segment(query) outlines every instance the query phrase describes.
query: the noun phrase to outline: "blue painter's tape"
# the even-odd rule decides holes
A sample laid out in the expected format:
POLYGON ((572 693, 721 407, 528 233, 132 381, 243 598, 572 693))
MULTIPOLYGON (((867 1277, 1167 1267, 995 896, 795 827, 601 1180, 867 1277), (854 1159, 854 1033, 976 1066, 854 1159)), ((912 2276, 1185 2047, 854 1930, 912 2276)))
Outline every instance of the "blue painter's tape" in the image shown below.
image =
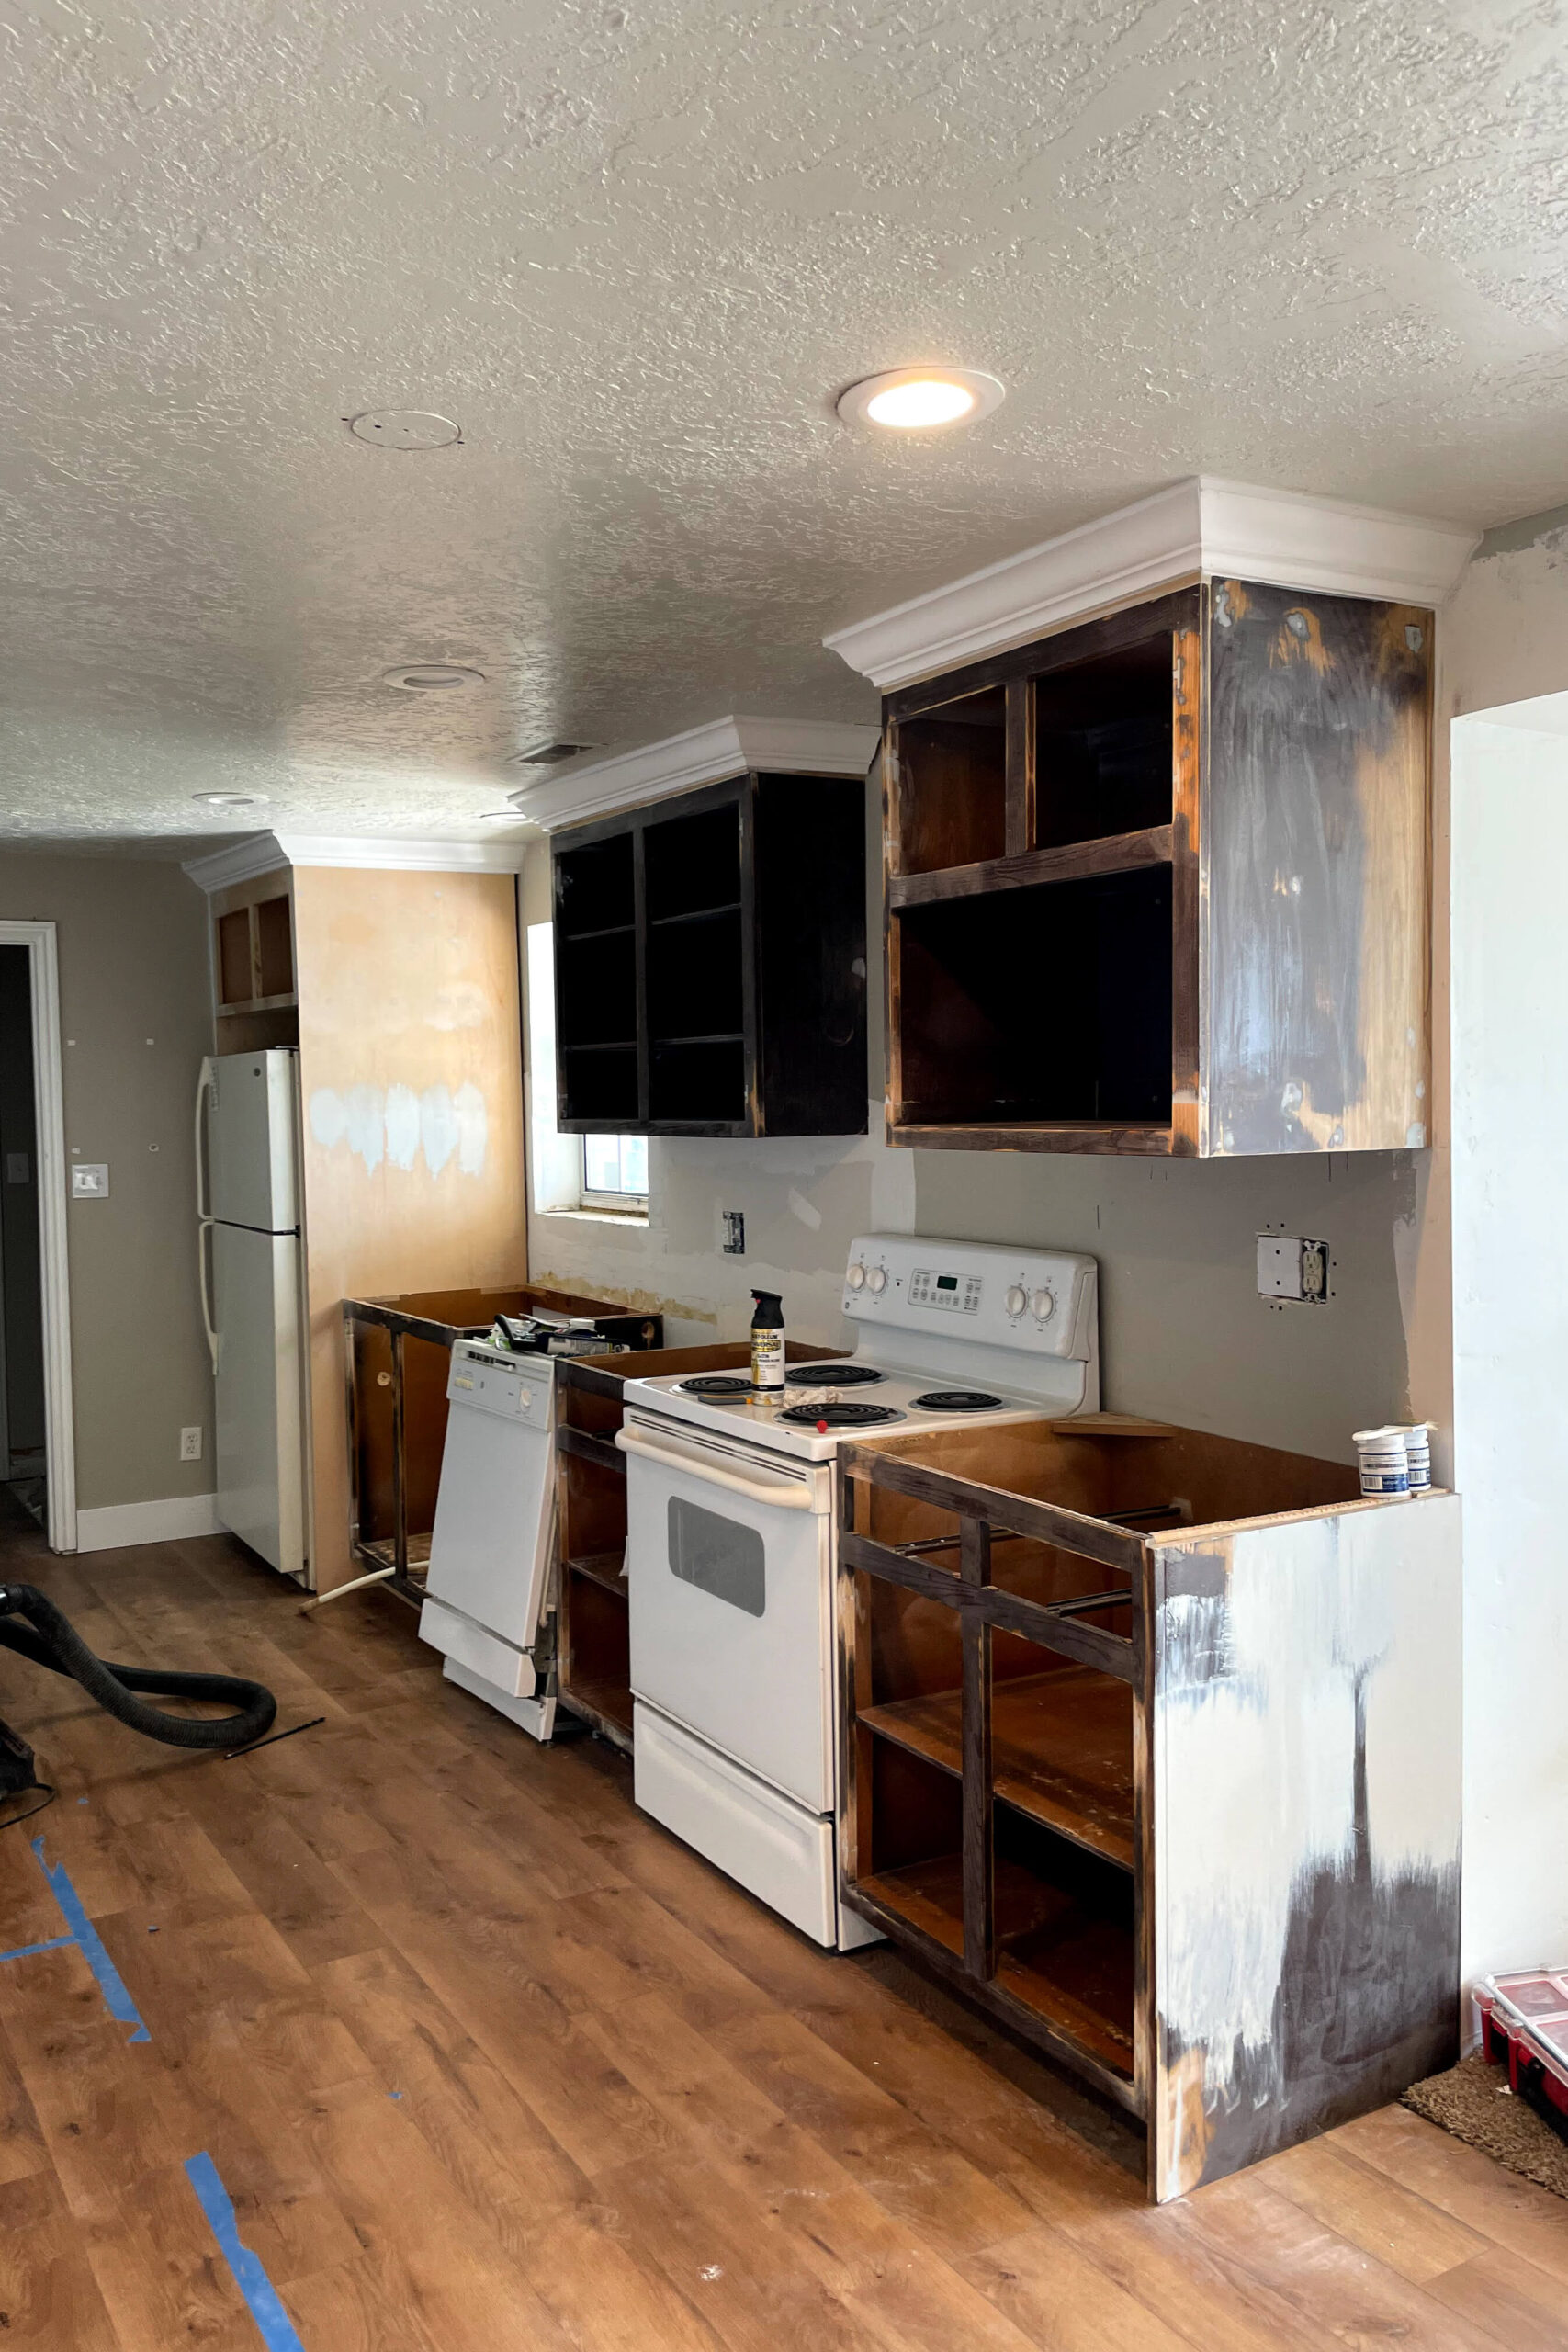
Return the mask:
POLYGON ((242 2244, 232 2204, 209 2154, 202 2152, 186 2160, 185 2169, 219 2245, 228 2264, 268 2352, 305 2352, 299 2339, 258 2256, 242 2244))
POLYGON ((77 1939, 73 1935, 68 1935, 0 1953, 0 1963, 75 1944, 77 1939))
POLYGON ((148 2042, 152 2038, 95 1927, 88 1917, 63 1864, 51 1866, 44 1858, 44 1838, 41 1834, 32 1841, 32 1849, 59 1906, 99 1985, 111 2017, 136 2029, 128 2036, 128 2043, 148 2042))

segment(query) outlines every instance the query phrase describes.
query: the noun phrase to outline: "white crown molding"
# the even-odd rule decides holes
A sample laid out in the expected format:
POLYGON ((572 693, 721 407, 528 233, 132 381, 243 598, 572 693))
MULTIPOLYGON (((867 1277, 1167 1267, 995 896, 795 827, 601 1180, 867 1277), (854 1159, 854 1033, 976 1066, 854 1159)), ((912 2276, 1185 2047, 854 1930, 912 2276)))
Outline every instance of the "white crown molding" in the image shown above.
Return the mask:
POLYGON ((1381 597, 1435 607, 1450 593, 1481 536, 1467 527, 1207 477, 1194 477, 1066 534, 832 633, 823 642, 884 693, 1032 639, 1087 616, 1202 576, 1234 576, 1314 593, 1381 597))
POLYGON ((318 836, 289 831, 248 837, 231 847, 184 864, 183 869, 207 894, 284 867, 325 867, 391 871, 518 873, 522 868, 529 843, 522 840, 474 842, 389 836, 318 836))
POLYGON ((673 736, 603 758, 565 764, 547 779, 508 796, 522 814, 547 831, 592 818, 639 806, 754 770, 803 775, 863 775, 878 747, 877 727, 807 719, 781 719, 730 716, 673 736))
POLYGON ((269 831, 242 838, 218 851, 182 863, 182 870, 208 895, 285 866, 288 862, 276 836, 269 831))

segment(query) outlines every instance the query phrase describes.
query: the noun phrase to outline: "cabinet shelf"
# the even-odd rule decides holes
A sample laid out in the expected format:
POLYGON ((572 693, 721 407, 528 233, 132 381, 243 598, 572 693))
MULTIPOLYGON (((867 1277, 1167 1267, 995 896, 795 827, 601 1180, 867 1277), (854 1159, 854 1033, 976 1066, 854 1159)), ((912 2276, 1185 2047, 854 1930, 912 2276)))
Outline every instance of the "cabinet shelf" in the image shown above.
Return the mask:
MULTIPOLYGON (((1086 1667, 996 1681, 992 1704, 992 1783, 995 1796, 1069 1840, 1129 1871, 1134 1868, 1133 1771, 1133 1694, 1128 1685, 1086 1667)), ((869 1731, 897 1743, 956 1777, 962 1774, 961 1693, 952 1690, 861 1710, 856 1719, 869 1731)))
POLYGON ((626 922, 608 924, 591 929, 563 931, 563 940, 567 945, 578 945, 620 936, 629 936, 635 933, 635 922, 626 922))
POLYGON ((635 1038, 564 1044, 560 1049, 564 1054, 597 1054, 636 1051, 635 1038))
POLYGON ((1108 876, 1171 864, 1173 833, 1169 823, 1158 827, 1055 847, 1039 848, 1014 855, 942 870, 892 876, 888 885, 888 905, 896 910, 938 900, 987 895, 1043 884, 1108 876))
MULTIPOLYGON (((1114 2075, 1130 2083, 1133 2076, 1134 1962, 1132 1939, 1126 1928, 1106 1917, 1092 1894, 1060 1886, 999 1854, 994 1866, 993 1898, 997 1943, 996 1984, 1114 2075)), ((859 1883, 872 1900, 961 1960, 964 1952, 963 1866, 960 1856, 952 1853, 867 1876, 859 1883)))
POLYGON ((689 1046, 740 1044, 744 1042, 744 1033, 738 1031, 698 1034, 674 1034, 654 1037, 653 1044, 658 1046, 689 1046))
POLYGON ((650 931, 706 922, 726 915, 739 913, 741 910, 741 900, 735 899, 719 904, 666 915, 650 918, 649 927, 650 931))
POLYGON ((563 1564, 569 1574, 585 1578, 624 1600, 627 1592, 624 1549, 566 1558, 563 1564))

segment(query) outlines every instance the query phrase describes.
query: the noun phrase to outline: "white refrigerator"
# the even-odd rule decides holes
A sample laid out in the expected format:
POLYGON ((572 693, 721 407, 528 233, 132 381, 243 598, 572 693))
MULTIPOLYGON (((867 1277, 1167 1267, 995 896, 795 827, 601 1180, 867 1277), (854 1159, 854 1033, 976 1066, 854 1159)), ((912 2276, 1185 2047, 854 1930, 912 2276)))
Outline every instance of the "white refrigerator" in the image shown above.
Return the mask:
POLYGON ((305 1463, 306 1375, 297 1144, 298 1105, 297 1055, 274 1049, 209 1057, 202 1065, 197 1108, 197 1190, 202 1302, 215 1378, 215 1481, 219 1521, 281 1573, 309 1582, 305 1463))

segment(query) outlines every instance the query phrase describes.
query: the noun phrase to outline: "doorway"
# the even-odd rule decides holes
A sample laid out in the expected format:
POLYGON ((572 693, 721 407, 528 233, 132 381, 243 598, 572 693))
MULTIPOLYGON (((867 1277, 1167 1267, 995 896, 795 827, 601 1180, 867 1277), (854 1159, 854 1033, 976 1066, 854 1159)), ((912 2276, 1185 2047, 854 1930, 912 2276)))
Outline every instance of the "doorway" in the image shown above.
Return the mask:
POLYGON ((74 1552, 77 1538, 66 1236, 66 1186, 56 928, 51 922, 0 919, 0 1496, 13 1519, 19 1506, 43 1526, 52 1551, 74 1552))
POLYGON ((47 1474, 41 1265, 39 1211, 38 1153, 30 956, 23 945, 0 944, 0 1485, 41 1525, 47 1524, 47 1474))

